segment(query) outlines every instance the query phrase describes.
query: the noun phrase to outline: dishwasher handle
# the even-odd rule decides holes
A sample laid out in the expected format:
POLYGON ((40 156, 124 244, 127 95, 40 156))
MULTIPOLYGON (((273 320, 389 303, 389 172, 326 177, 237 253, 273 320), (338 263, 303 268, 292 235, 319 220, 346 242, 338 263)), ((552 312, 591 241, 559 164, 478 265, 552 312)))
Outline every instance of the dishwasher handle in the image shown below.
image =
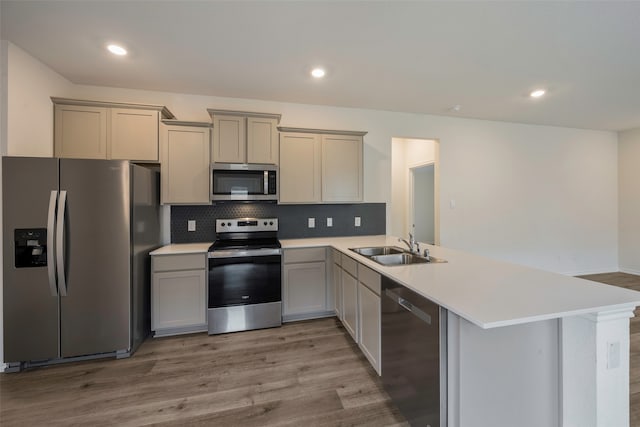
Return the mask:
POLYGON ((385 289, 385 295, 392 299, 395 302, 403 308, 411 313, 427 324, 431 325, 432 321, 431 316, 416 306, 406 299, 401 297, 389 289, 385 289))

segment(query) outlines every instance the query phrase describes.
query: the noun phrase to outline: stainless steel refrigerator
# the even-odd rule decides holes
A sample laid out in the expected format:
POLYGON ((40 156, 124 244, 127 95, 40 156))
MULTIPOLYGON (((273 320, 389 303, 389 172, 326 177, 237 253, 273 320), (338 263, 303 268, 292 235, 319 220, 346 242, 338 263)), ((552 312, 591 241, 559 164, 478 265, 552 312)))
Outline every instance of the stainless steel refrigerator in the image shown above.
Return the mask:
POLYGON ((156 171, 124 161, 10 157, 3 157, 2 164, 4 361, 10 371, 27 366, 57 362, 61 360, 114 355, 121 358, 130 355, 150 332, 149 296, 150 270, 149 251, 158 247, 160 242, 159 197, 159 177, 156 171))

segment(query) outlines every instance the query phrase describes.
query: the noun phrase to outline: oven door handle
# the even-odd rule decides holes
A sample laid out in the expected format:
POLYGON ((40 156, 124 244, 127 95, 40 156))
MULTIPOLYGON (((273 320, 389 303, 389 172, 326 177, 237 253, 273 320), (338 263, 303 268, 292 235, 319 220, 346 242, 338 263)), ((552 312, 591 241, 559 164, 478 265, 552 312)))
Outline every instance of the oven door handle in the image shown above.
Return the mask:
POLYGON ((278 248, 276 249, 270 248, 268 249, 237 250, 216 250, 208 253, 208 258, 214 258, 216 259, 225 258, 256 257, 261 256, 266 256, 281 255, 282 250, 278 248))

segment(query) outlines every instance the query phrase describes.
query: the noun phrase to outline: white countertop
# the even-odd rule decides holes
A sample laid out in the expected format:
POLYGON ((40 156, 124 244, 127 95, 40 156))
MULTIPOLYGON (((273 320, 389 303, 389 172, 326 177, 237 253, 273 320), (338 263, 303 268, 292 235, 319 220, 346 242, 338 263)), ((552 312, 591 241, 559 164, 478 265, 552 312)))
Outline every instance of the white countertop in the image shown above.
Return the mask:
POLYGON ((280 240, 283 248, 331 246, 361 263, 409 288, 471 322, 485 329, 598 312, 631 308, 640 305, 640 292, 630 290, 513 264, 436 246, 421 244, 421 248, 429 248, 431 255, 447 260, 447 263, 419 264, 404 266, 383 266, 350 250, 354 247, 379 246, 404 246, 394 236, 355 236, 280 240))
POLYGON ((150 252, 150 255, 174 255, 183 254, 204 253, 208 252, 209 247, 211 246, 212 242, 207 242, 205 243, 195 243, 173 244, 167 245, 150 252))

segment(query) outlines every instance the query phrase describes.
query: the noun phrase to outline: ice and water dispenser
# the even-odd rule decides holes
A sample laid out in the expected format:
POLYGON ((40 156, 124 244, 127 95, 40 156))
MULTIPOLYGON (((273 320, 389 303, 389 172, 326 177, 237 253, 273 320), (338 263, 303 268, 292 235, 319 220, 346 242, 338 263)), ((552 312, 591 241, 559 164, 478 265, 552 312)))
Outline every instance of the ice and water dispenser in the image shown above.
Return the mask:
POLYGON ((15 268, 39 267, 47 265, 47 228, 37 228, 35 229, 15 229, 14 233, 15 247, 15 268))

